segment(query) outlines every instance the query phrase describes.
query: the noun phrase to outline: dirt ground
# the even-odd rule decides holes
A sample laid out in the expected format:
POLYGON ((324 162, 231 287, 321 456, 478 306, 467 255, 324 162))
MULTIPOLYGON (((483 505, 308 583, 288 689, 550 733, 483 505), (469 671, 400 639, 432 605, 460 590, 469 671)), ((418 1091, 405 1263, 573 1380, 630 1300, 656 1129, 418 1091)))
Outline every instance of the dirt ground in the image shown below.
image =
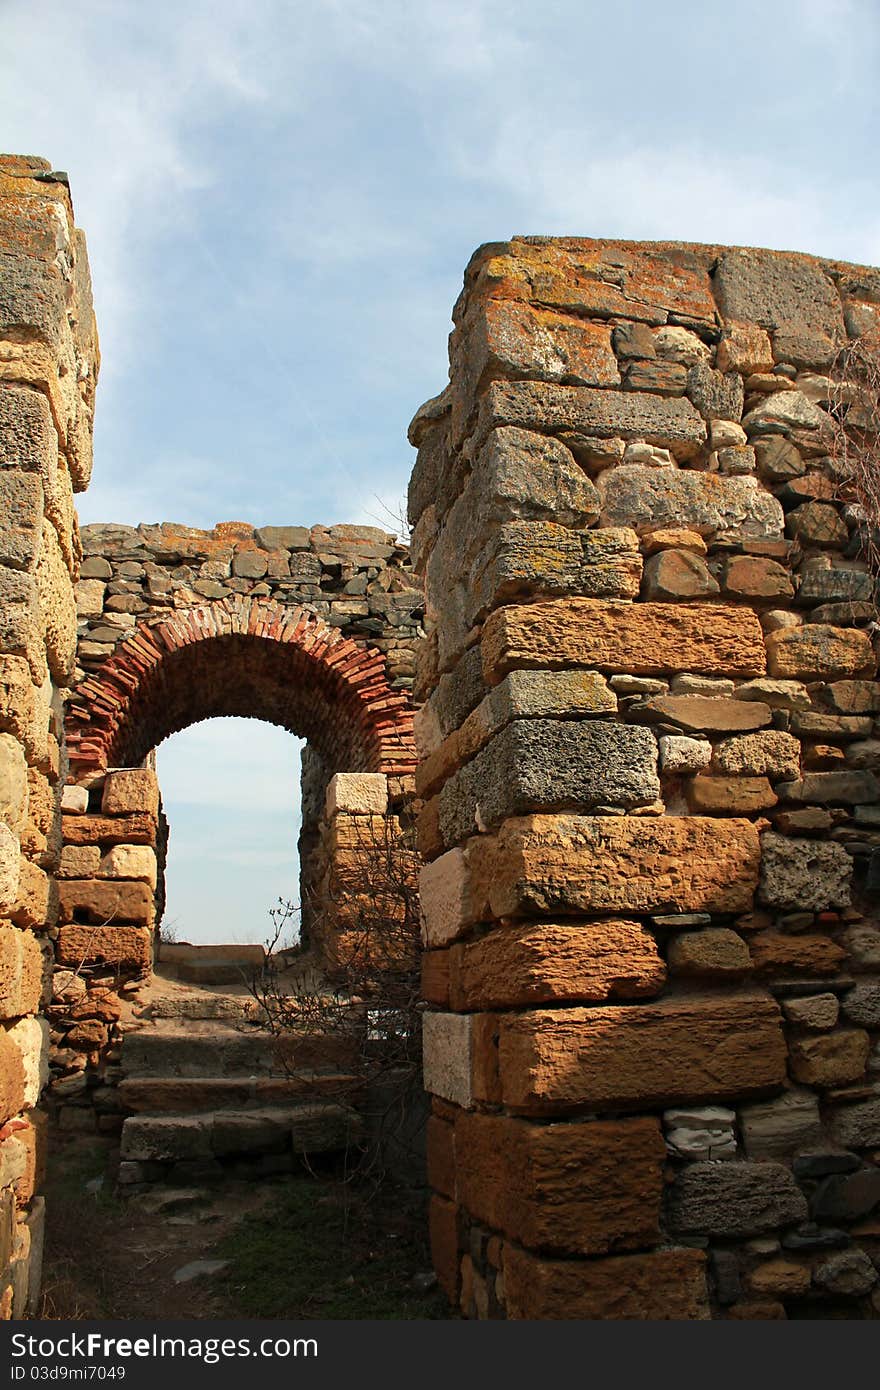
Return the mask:
POLYGON ((173 1195, 164 1188, 126 1197, 113 1188, 118 1153, 113 1142, 93 1136, 55 1134, 47 1185, 47 1231, 42 1319, 134 1318, 208 1319, 215 1318, 444 1318, 450 1315, 430 1273, 423 1199, 408 1190, 368 1187, 347 1181, 338 1164, 257 1182, 234 1180, 173 1195), (199 1260, 223 1263, 185 1278, 181 1272, 199 1260))

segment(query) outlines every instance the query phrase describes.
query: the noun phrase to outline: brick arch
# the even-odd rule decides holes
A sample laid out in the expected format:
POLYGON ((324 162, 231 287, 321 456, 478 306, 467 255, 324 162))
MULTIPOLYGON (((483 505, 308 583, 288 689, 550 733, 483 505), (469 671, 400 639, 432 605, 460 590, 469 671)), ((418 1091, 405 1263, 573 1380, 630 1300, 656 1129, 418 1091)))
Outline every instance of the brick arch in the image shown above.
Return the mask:
POLYGON ((289 608, 264 599, 235 596, 178 611, 160 622, 141 623, 92 676, 80 683, 68 707, 66 729, 72 781, 106 768, 137 765, 165 738, 195 722, 215 716, 240 715, 271 721, 312 742, 332 769, 409 775, 416 765, 409 698, 389 687, 383 653, 359 645, 302 608, 289 608))

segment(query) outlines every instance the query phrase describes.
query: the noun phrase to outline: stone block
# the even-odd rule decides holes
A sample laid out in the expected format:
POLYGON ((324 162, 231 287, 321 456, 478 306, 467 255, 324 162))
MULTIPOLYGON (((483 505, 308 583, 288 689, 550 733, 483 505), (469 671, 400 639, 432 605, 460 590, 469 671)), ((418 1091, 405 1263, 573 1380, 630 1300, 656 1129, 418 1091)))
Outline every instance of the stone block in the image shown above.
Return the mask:
POLYGON ((720 591, 718 583, 710 573, 704 559, 685 550, 665 550, 650 556, 645 566, 644 577, 644 596, 650 600, 683 600, 716 596, 720 591))
POLYGON ((62 923, 87 922, 102 926, 117 923, 136 925, 151 925, 154 917, 154 896, 149 884, 136 881, 88 880, 62 880, 59 884, 59 918, 62 923))
POLYGON ((669 967, 675 974, 718 979, 742 977, 753 969, 748 947, 742 937, 728 928, 706 928, 700 931, 681 933, 670 940, 667 956, 669 967))
POLYGON ((812 623, 804 626, 778 630, 769 634, 766 639, 768 670, 771 676, 809 681, 835 681, 841 678, 872 678, 877 666, 869 636, 861 630, 840 628, 812 623))
POLYGON ((683 735, 664 735, 659 738, 660 767, 663 774, 680 775, 700 771, 708 765, 712 757, 712 746, 707 740, 683 735))
POLYGON ((507 1317, 532 1320, 701 1320, 710 1318, 704 1252, 693 1249, 667 1249, 644 1254, 622 1255, 595 1261, 541 1259, 509 1243, 502 1250, 507 1317))
POLYGON ((106 964, 134 974, 143 974, 151 969, 153 957, 153 939, 151 931, 147 927, 127 926, 92 926, 64 925, 59 930, 56 956, 58 964, 78 968, 84 963, 106 964))
POLYGON ((834 1108, 829 1117, 829 1126, 832 1136, 838 1144, 848 1149, 861 1149, 880 1145, 880 1094, 868 1098, 834 1108))
POLYGON ((99 876, 112 879, 144 881, 155 890, 157 882, 157 863, 155 851, 149 846, 133 844, 120 844, 111 848, 99 858, 99 876))
POLYGON ((0 733, 0 819, 14 831, 21 830, 26 814, 28 788, 27 775, 27 766, 23 749, 17 739, 8 733, 0 733))
POLYGON ((691 811, 699 815, 755 815, 776 805, 778 799, 766 777, 699 775, 687 783, 686 796, 691 811))
POLYGON ((880 782, 871 771, 843 771, 839 772, 805 772, 802 778, 794 782, 779 782, 777 789, 781 798, 789 801, 826 804, 837 803, 854 805, 876 802, 880 797, 880 782))
POLYGON ((22 1098, 22 1108, 35 1108, 49 1074, 48 1054, 49 1050, 49 1023, 45 1018, 28 1016, 6 1025, 4 1030, 7 1041, 17 1049, 21 1062, 21 1071, 23 1087, 22 1098))
POLYGON ((841 1086, 861 1079, 864 1075, 870 1048, 869 1034, 859 1029, 840 1028, 820 1036, 792 1038, 789 1043, 790 1066, 793 1077, 801 1083, 825 1087, 841 1086))
POLYGON ((741 1107, 739 1114, 744 1146, 749 1159, 790 1158, 793 1154, 822 1147, 824 1140, 817 1099, 809 1090, 790 1089, 774 1099, 758 1101, 741 1107))
POLYGON ((770 930, 762 930, 751 934, 749 942, 750 952, 756 971, 768 977, 818 977, 834 975, 846 957, 846 950, 826 934, 803 932, 792 934, 770 930))
POLYGON ((751 993, 730 998, 689 996, 608 1008, 534 1010, 520 1015, 504 1014, 499 1019, 499 1060, 502 1100, 509 1109, 523 1114, 551 1114, 585 1105, 596 1110, 729 1100, 757 1093, 784 1082, 786 1055, 779 1010, 768 996, 751 993))
POLYGON ((440 825, 447 845, 454 844, 476 830, 491 829, 505 818, 535 811, 586 809, 605 803, 629 808, 654 802, 661 790, 656 771, 657 744, 651 731, 598 720, 515 720, 494 736, 475 758, 451 777, 440 793, 440 825))
POLYGON ((156 844, 156 816, 142 813, 124 817, 81 815, 65 815, 62 820, 62 839, 66 845, 109 845, 121 843, 156 844))
POLYGON ((601 1001, 612 998, 627 999, 655 996, 661 990, 667 976, 653 936, 640 923, 611 920, 587 922, 505 924, 472 943, 454 945, 449 963, 451 1006, 464 1010, 504 1008, 540 1003, 601 1001))
POLYGON ((426 1129, 427 1179, 429 1187, 447 1198, 454 1198, 456 1187, 455 1134, 454 1124, 433 1114, 428 1117, 426 1129))
POLYGON ((59 878, 83 879, 97 877, 100 871, 101 851, 98 845, 64 845, 62 849, 57 874, 59 878))
POLYGON ((474 1219, 532 1249, 561 1254, 600 1254, 649 1246, 658 1242, 665 1150, 659 1123, 655 1117, 572 1124, 538 1125, 504 1116, 463 1113, 455 1121, 455 1153, 458 1199, 474 1219))
POLYGON ((327 789, 325 811, 327 818, 339 813, 358 815, 365 814, 384 816, 388 808, 388 779, 383 773, 337 773, 331 779, 327 789))
POLYGON ((55 911, 55 892, 53 882, 49 875, 37 865, 23 858, 20 865, 19 890, 15 906, 11 914, 12 920, 21 928, 41 928, 54 925, 55 911))
POLYGON ((0 471, 0 563, 15 569, 31 571, 35 568, 40 539, 43 510, 43 488, 40 478, 35 474, 8 469, 0 471))
POLYGON ((105 780, 102 799, 102 812, 104 816, 127 816, 138 814, 157 815, 159 802, 158 784, 155 773, 148 768, 112 771, 108 773, 105 780))
MULTIPOLYGON (((507 821, 496 836, 471 841, 459 865, 461 887, 454 900, 450 898, 450 918, 460 926, 480 920, 534 914, 644 913, 659 912, 734 912, 750 910, 758 869, 758 835, 750 821, 684 817, 625 818, 562 816, 531 816, 507 821)), ((439 874, 437 867, 450 857, 446 855, 429 867, 439 874)))
POLYGON ((626 525, 638 530, 662 527, 685 527, 713 540, 778 539, 783 534, 784 516, 781 504, 751 476, 726 476, 693 470, 659 470, 639 464, 625 464, 601 474, 597 483, 602 505, 600 521, 603 526, 626 525))
POLYGON ((724 572, 724 591, 732 597, 763 604, 793 598, 794 590, 791 578, 787 570, 775 560, 762 557, 742 555, 727 560, 724 572))
POLYGON ((572 666, 639 675, 659 675, 686 670, 708 675, 755 676, 765 672, 764 641, 757 618, 751 611, 708 604, 694 606, 654 603, 625 605, 582 598, 570 598, 496 610, 486 619, 481 640, 483 669, 487 684, 495 685, 512 669, 527 667, 559 668, 572 666))
POLYGON ((805 1220, 808 1214, 806 1200, 787 1167, 773 1162, 736 1162, 724 1163, 699 1162, 685 1166, 677 1175, 668 1193, 667 1220, 671 1233, 680 1237, 700 1235, 725 1239, 739 1239, 805 1220))
POLYGON ((843 996, 841 1005, 843 1013, 849 1022, 872 1029, 880 1029, 880 980, 861 980, 843 996))
POLYGON ((528 381, 497 381, 490 384, 482 399, 480 409, 481 429, 486 431, 498 426, 514 426, 550 435, 561 429, 572 429, 600 438, 616 437, 626 440, 640 440, 668 449, 677 457, 687 459, 698 453, 706 438, 705 423, 689 401, 683 398, 663 398, 644 393, 551 384, 528 381))
POLYGON ((759 898, 765 905, 788 911, 823 911, 849 906, 853 862, 842 845, 788 837, 769 832, 761 838, 761 878, 759 898))
POLYGON ((488 371, 493 376, 525 377, 534 380, 598 387, 619 385, 620 379, 615 356, 611 349, 611 330, 607 324, 562 314, 522 301, 488 300, 468 335, 469 371, 476 382, 488 371))
POLYGON ((426 1012, 422 1020, 423 1064, 423 1081, 426 1092, 468 1109, 473 1103, 473 1015, 466 1014, 426 1012))
POLYGON ((715 747, 714 760, 720 771, 730 775, 765 776, 774 779, 785 777, 797 778, 800 771, 800 742, 791 735, 780 730, 768 729, 724 739, 715 747))
POLYGON ((19 892, 20 870, 21 859, 19 841, 17 837, 4 822, 0 821, 0 911, 11 912, 16 904, 19 892))
POLYGON ((458 1297, 460 1262, 458 1231, 458 1209, 455 1203, 434 1195, 429 1202, 429 1236, 432 1262, 441 1287, 450 1301, 454 1303, 458 1297))
POLYGON ((89 795, 87 788, 73 785, 68 785, 63 788, 61 795, 61 812, 66 815, 79 815, 84 814, 88 811, 89 795))

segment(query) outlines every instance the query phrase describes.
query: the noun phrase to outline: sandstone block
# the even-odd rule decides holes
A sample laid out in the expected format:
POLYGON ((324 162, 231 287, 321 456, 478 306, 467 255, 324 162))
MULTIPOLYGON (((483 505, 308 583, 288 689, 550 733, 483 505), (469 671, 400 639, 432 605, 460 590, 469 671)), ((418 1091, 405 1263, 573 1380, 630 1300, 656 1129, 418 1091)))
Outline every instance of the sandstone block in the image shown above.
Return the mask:
POLYGON ((721 1164, 699 1162, 685 1166, 678 1174, 668 1193, 667 1216, 670 1230, 678 1236, 697 1235, 730 1239, 757 1235, 783 1225, 801 1222, 807 1218, 807 1203, 788 1168, 772 1162, 732 1162, 721 1164))
POLYGON ((42 954, 38 941, 31 933, 9 925, 0 925, 0 1018, 15 1018, 36 1011, 39 1007, 42 990, 43 966, 42 954))
POLYGON ((831 1133, 836 1142, 845 1148, 859 1149, 880 1144, 880 1095, 836 1108, 832 1111, 829 1122, 831 1133))
POLYGON ((600 519, 602 525, 628 525, 637 529, 663 527, 684 527, 716 540, 745 539, 776 539, 782 537, 784 517, 781 505, 772 495, 759 487, 755 478, 750 476, 728 476, 691 470, 658 470, 640 465, 626 464, 601 474, 597 484, 602 504, 600 519))
POLYGON ((76 815, 85 814, 88 808, 89 794, 85 787, 70 785, 63 788, 61 796, 61 812, 66 815, 76 815))
POLYGON ((844 1016, 852 1023, 869 1028, 880 1028, 880 981, 867 980, 859 982, 843 996, 842 1005, 844 1016))
POLYGON ((102 877, 125 880, 139 880, 147 883, 154 890, 157 883, 157 863, 155 851, 150 846, 121 844, 113 847, 100 857, 99 872, 102 877))
POLYGON ((617 386, 621 382, 615 357, 611 349, 611 332, 608 325, 566 315, 523 302, 489 299, 482 314, 473 325, 468 341, 471 357, 469 366, 475 380, 479 380, 489 368, 493 374, 589 386, 617 386))
POLYGON ((90 880, 62 880, 59 885, 59 920, 64 923, 72 923, 78 920, 97 924, 124 923, 135 925, 151 925, 154 914, 153 894, 148 884, 134 881, 90 880))
POLYGON ((440 793, 440 825, 446 844, 454 844, 475 830, 491 829, 503 819, 533 811, 584 809, 608 803, 628 808, 653 802, 661 791, 656 772, 657 746, 651 731, 597 720, 516 720, 494 736, 478 755, 450 778, 440 793))
POLYGON ((758 701, 746 702, 732 698, 698 694, 656 695, 647 701, 643 709, 638 711, 639 717, 667 721, 691 732, 700 733, 725 733, 759 729, 770 722, 772 716, 769 707, 758 701))
POLYGON ((809 501, 789 512, 786 518, 786 533, 803 545, 828 549, 840 549, 847 545, 849 534, 846 524, 834 506, 826 502, 809 501))
POLYGON ((696 815, 753 815, 773 807, 777 802, 777 797, 766 777, 699 775, 689 781, 686 790, 688 805, 696 815))
POLYGON ((778 1007, 765 995, 751 994, 728 998, 685 997, 610 1008, 535 1010, 520 1015, 504 1014, 499 1019, 499 1058, 502 1099, 507 1108, 520 1113, 548 1114, 583 1105, 598 1109, 725 1100, 757 1093, 784 1081, 786 1056, 778 1007))
POLYGON ((836 995, 831 993, 824 993, 816 995, 786 1000, 782 1003, 783 1013, 787 1022, 811 1032, 825 1031, 835 1027, 838 1021, 840 1006, 836 995))
POLYGON ((861 804, 876 802, 880 797, 880 782, 872 772, 860 771, 839 772, 806 772, 799 781, 779 783, 777 788, 781 798, 794 802, 861 804))
POLYGON ((735 932, 726 928, 707 928, 701 931, 682 933, 672 938, 669 944, 667 959, 671 970, 678 975, 693 976, 708 978, 731 978, 740 977, 751 971, 752 965, 748 947, 743 939, 735 932))
POLYGON ((644 593, 646 598, 651 600, 700 598, 717 595, 720 591, 717 581, 712 577, 704 560, 686 550, 665 550, 652 555, 645 564, 644 581, 644 593))
POLYGON ((574 666, 651 676, 686 670, 711 675, 746 676, 763 675, 765 668, 764 643, 757 617, 743 610, 702 604, 697 607, 655 603, 625 605, 573 598, 497 610, 490 615, 483 628, 482 657, 486 684, 496 685, 509 671, 519 667, 556 668, 574 666))
POLYGON ((428 1012, 423 1015, 422 1025, 423 1059, 423 1082, 427 1092, 467 1109, 473 1104, 473 1016, 468 1014, 428 1012))
MULTIPOLYGON (((548 913, 738 912, 750 910, 758 866, 758 836, 751 822, 740 820, 719 821, 696 817, 616 818, 609 817, 534 816, 508 820, 496 836, 472 840, 460 864, 463 888, 453 902, 459 924, 492 918, 548 913)), ((445 855, 428 868, 435 869, 450 857, 445 855)))
POLYGON ((10 1037, 8 1029, 0 1028, 0 1120, 4 1121, 15 1115, 24 1107, 25 1099, 26 1079, 22 1054, 14 1039, 10 1037))
POLYGON ((40 928, 54 924, 54 887, 51 879, 39 866, 23 858, 20 865, 19 890, 15 906, 11 914, 12 918, 20 928, 40 928))
POLYGON ((65 925, 60 928, 56 950, 57 964, 77 968, 84 963, 103 963, 137 974, 144 974, 152 967, 153 953, 152 933, 146 927, 130 926, 93 926, 65 925))
POLYGON ((790 934, 764 929, 750 936, 750 950, 755 969, 765 976, 825 976, 835 973, 846 956, 846 951, 827 935, 805 932, 790 934))
POLYGON ((849 906, 852 871, 852 861, 843 847, 837 844, 781 836, 771 832, 764 835, 761 842, 762 854, 760 900, 768 906, 790 911, 823 911, 849 906))
POLYGON ((680 735, 664 735, 659 738, 660 768, 664 774, 683 774, 700 771, 710 763, 712 756, 712 746, 707 740, 680 735))
POLYGON ((18 898, 21 856, 18 839, 4 822, 0 821, 0 911, 10 912, 14 908, 18 898))
POLYGON ((643 1254, 618 1256, 596 1261, 556 1260, 540 1259, 513 1245, 505 1244, 503 1254, 504 1283, 508 1318, 535 1320, 568 1319, 601 1320, 692 1320, 709 1318, 704 1252, 691 1249, 672 1249, 643 1254))
POLYGON ((747 1155, 750 1159, 789 1158, 795 1153, 819 1147, 824 1143, 817 1098, 809 1090, 790 1089, 774 1099, 755 1102, 740 1108, 740 1125, 747 1155))
POLYGON ((80 879, 97 877, 100 869, 101 851, 97 845, 64 845, 61 852, 57 877, 80 879))
POLYGON ((385 815, 388 808, 388 779, 383 773, 337 773, 331 779, 327 789, 325 813, 329 818, 337 813, 385 815))
POLYGON ((141 813, 125 817, 78 815, 65 815, 62 820, 62 838, 66 845, 96 845, 122 843, 154 844, 156 840, 156 816, 141 813))
POLYGON ((831 681, 845 677, 873 677, 876 665, 870 639, 866 633, 857 629, 843 629, 817 624, 809 624, 802 627, 779 630, 768 635, 766 641, 768 669, 771 676, 809 681, 831 681))
POLYGON ((790 1065, 793 1077, 802 1083, 827 1087, 842 1085, 861 1079, 864 1074, 870 1046, 869 1035, 862 1030, 841 1028, 821 1036, 793 1038, 789 1043, 790 1065))
POLYGON ((606 1122, 541 1126, 504 1116, 462 1113, 455 1122, 455 1149, 459 1202, 479 1221, 530 1248, 560 1254, 594 1254, 638 1248, 658 1242, 664 1146, 657 1118, 637 1118, 606 1122))
POLYGON ((661 991, 666 973, 653 936, 640 923, 611 920, 591 922, 505 924, 472 943, 452 947, 450 966, 452 1006, 464 1010, 503 1008, 539 1003, 587 1001, 649 997, 661 991))
POLYGON ((158 785, 155 773, 148 769, 126 769, 107 773, 102 799, 102 811, 105 816, 126 816, 137 814, 157 815, 159 801, 158 785))
POLYGON ((32 1108, 36 1106, 49 1074, 48 1054, 49 1050, 49 1024, 45 1018, 30 1016, 19 1019, 4 1029, 7 1041, 13 1044, 20 1056, 23 1081, 23 1107, 32 1108))
POLYGON ((730 319, 725 325, 717 350, 717 365, 722 372, 737 371, 744 376, 771 371, 774 361, 768 333, 756 324, 730 319))
POLYGON ((761 557, 743 555, 734 557, 727 562, 724 572, 724 589, 731 597, 764 602, 789 599, 793 597, 794 590, 790 575, 784 567, 774 560, 761 557))

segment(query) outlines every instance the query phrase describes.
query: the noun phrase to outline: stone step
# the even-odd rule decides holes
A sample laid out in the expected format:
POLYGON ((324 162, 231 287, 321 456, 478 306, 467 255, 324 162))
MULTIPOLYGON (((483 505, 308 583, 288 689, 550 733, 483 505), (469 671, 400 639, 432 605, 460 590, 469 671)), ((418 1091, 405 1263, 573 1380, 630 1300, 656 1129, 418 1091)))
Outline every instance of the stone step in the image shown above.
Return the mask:
POLYGON ((313 1102, 284 1106, 267 1106, 245 1110, 226 1110, 196 1114, 134 1115, 124 1120, 120 1145, 120 1159, 127 1164, 167 1164, 200 1162, 206 1165, 205 1172, 210 1175, 211 1161, 249 1154, 330 1152, 342 1149, 356 1141, 361 1131, 361 1120, 347 1106, 326 1102, 313 1102))
POLYGON ((275 1040, 271 1032, 255 1027, 243 1031, 219 1022, 198 1029, 198 1023, 188 1029, 164 1028, 155 1025, 129 1030, 123 1041, 121 1061, 124 1077, 186 1078, 249 1077, 253 1075, 284 1075, 284 1068, 277 1059, 275 1040))
POLYGON ((352 1075, 332 1071, 298 1075, 294 1078, 280 1077, 153 1077, 131 1076, 118 1083, 118 1096, 125 1109, 136 1113, 151 1114, 173 1113, 188 1114, 210 1111, 246 1110, 319 1096, 330 1098, 344 1094, 351 1096, 357 1083, 352 1075))
POLYGON ((264 1015, 264 1010, 256 1000, 247 994, 242 996, 217 993, 200 993, 194 991, 185 993, 162 995, 150 1001, 143 1016, 155 1019, 175 1019, 245 1021, 259 1021, 264 1015))

